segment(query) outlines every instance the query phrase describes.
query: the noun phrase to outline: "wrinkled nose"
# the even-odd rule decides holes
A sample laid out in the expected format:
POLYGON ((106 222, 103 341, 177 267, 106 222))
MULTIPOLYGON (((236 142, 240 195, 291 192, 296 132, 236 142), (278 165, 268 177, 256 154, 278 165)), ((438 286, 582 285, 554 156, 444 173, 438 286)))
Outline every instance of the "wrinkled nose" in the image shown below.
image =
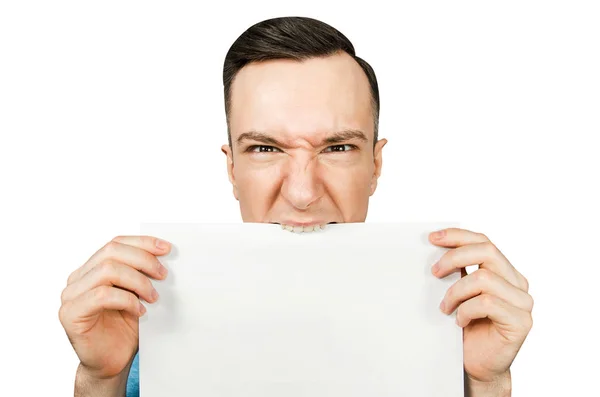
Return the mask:
POLYGON ((324 189, 319 175, 318 164, 316 159, 301 160, 291 161, 285 173, 282 188, 282 194, 285 199, 298 210, 307 210, 316 202, 320 199, 323 194, 324 189))

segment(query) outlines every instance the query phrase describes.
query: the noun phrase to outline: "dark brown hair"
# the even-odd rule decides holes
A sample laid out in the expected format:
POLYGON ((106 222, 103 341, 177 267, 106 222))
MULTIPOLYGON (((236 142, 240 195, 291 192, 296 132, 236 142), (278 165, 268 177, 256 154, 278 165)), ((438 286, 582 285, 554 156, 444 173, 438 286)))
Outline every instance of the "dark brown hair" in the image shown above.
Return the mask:
POLYGON ((225 58, 223 72, 224 94, 229 146, 231 146, 231 134, 229 121, 231 105, 231 87, 236 74, 246 65, 253 62, 280 59, 290 59, 301 61, 312 58, 329 56, 344 51, 354 58, 366 74, 371 88, 374 123, 374 143, 377 142, 379 113, 380 107, 378 83, 373 69, 366 61, 356 56, 354 47, 347 37, 331 26, 318 20, 306 17, 280 17, 265 20, 253 25, 240 35, 230 48, 225 58))

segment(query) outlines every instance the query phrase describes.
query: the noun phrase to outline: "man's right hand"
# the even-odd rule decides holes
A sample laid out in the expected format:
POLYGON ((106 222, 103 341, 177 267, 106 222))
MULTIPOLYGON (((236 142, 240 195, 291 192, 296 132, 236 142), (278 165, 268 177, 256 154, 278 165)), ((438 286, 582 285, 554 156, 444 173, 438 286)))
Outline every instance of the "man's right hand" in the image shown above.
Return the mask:
POLYGON ((157 302, 158 296, 149 278, 163 280, 166 276, 167 272, 156 257, 167 254, 171 248, 171 244, 150 236, 119 236, 112 240, 99 250, 83 265, 70 275, 61 296, 62 304, 59 311, 59 318, 74 349, 80 360, 80 365, 77 376, 96 382, 118 378, 126 380, 128 370, 138 348, 139 317, 145 313, 145 308, 139 299, 152 303, 157 302))

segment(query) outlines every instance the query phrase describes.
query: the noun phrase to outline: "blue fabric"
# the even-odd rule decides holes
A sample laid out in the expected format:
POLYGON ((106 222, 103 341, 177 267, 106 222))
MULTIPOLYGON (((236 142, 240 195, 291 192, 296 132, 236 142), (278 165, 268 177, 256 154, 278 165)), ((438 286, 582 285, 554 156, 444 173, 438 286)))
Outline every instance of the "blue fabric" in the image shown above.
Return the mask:
POLYGON ((139 397, 139 351, 135 356, 131 366, 130 371, 128 378, 126 392, 126 397, 139 397))

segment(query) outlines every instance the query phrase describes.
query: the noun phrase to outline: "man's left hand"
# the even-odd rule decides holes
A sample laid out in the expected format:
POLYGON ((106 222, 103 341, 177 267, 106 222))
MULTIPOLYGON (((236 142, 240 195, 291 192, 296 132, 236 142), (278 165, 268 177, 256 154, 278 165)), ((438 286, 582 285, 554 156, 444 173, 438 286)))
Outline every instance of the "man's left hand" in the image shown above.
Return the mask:
POLYGON ((510 388, 510 367, 532 326, 532 318, 533 298, 528 294, 529 284, 525 277, 519 273, 493 243, 483 234, 456 228, 449 228, 429 235, 432 244, 443 247, 450 248, 432 268, 432 273, 437 277, 442 278, 456 271, 461 271, 462 278, 450 287, 440 305, 442 312, 450 314, 457 310, 456 315, 457 324, 463 328, 464 367, 467 378, 467 386, 473 395, 488 395, 475 390, 498 390, 502 388, 510 388), (465 267, 478 264, 478 269, 467 275, 465 267))

